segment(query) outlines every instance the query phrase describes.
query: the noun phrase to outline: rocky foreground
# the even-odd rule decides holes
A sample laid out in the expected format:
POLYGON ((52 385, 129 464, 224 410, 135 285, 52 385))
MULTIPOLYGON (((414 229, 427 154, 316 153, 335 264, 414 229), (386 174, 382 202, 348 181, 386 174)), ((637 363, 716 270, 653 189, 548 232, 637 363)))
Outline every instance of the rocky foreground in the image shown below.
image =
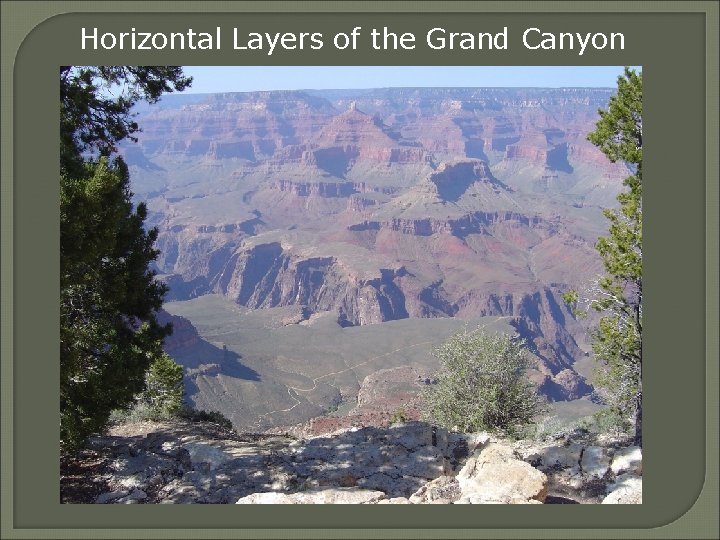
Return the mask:
POLYGON ((94 438, 88 449, 72 459, 64 459, 61 468, 61 503, 170 504, 174 503, 369 504, 467 504, 508 503, 513 504, 642 503, 642 461, 640 449, 609 438, 590 440, 575 432, 546 442, 508 441, 485 434, 456 434, 416 421, 385 428, 355 427, 305 439, 291 436, 238 434, 211 424, 175 420, 167 422, 146 422, 113 427, 107 435, 94 438))

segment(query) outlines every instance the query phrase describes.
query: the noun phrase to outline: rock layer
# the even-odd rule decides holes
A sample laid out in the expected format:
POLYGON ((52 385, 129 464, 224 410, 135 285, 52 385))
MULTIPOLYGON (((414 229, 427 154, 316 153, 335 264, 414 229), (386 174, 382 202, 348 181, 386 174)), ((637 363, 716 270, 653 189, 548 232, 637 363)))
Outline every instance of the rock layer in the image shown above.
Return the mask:
MULTIPOLYGON (((148 225, 158 227, 157 271, 171 288, 167 300, 187 300, 208 294, 220 294, 247 309, 294 307, 312 316, 326 313, 344 326, 360 326, 410 318, 454 317, 468 320, 488 315, 509 317, 538 360, 536 380, 550 400, 570 400, 589 395, 592 389, 575 370, 575 362, 582 357, 587 323, 575 319, 561 299, 562 292, 589 284, 603 269, 593 244, 608 228, 600 208, 614 205, 628 169, 609 162, 586 138, 611 95, 611 89, 575 89, 410 88, 400 89, 253 92, 201 96, 167 95, 160 104, 138 108, 138 144, 123 144, 137 200, 148 203, 148 225)), ((179 337, 168 343, 169 352, 180 359, 179 346, 194 344, 190 330, 178 321, 179 337)))

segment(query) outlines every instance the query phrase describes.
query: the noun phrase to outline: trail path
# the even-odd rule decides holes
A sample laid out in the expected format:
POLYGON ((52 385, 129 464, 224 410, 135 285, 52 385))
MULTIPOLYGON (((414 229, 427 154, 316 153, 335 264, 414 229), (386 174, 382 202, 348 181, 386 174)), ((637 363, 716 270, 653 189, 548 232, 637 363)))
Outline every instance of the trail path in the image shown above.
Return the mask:
POLYGON ((260 416, 259 420, 274 414, 289 412, 302 403, 293 393, 310 392, 316 389, 318 381, 327 377, 344 373, 355 369, 363 365, 367 364, 380 358, 392 355, 404 350, 408 350, 419 346, 432 344, 432 341, 425 341, 410 345, 404 346, 388 352, 372 357, 354 365, 338 371, 325 374, 321 376, 317 377, 312 380, 313 385, 309 388, 302 388, 291 386, 287 387, 288 396, 296 402, 289 408, 276 410, 265 413, 260 416))
MULTIPOLYGON (((365 365, 378 359, 392 355, 402 351, 411 349, 423 345, 431 345, 434 341, 424 341, 404 346, 382 354, 374 356, 359 363, 338 371, 325 374, 315 378, 312 381, 312 387, 308 388, 303 388, 292 386, 287 386, 287 391, 290 398, 294 401, 293 405, 287 408, 283 409, 274 410, 263 414, 258 417, 257 424, 259 425, 262 419, 278 413, 286 413, 291 411, 302 403, 297 397, 297 393, 310 392, 316 389, 318 381, 325 378, 351 371, 361 366, 365 365)), ((491 323, 486 323, 478 328, 484 328, 490 324, 498 322, 499 320, 513 318, 508 316, 499 316, 491 323)))

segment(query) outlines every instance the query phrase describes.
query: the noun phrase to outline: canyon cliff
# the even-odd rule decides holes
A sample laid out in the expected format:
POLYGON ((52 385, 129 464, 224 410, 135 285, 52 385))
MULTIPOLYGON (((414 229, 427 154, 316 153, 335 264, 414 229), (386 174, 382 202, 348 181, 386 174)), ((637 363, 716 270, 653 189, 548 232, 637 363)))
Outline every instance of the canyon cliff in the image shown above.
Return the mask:
MULTIPOLYGON (((160 103, 139 110, 140 140, 122 149, 130 168, 135 198, 148 204, 150 225, 159 228, 157 271, 170 288, 168 311, 186 318, 176 320, 176 335, 165 348, 194 374, 188 398, 195 403, 214 403, 238 425, 247 425, 243 417, 293 409, 299 416, 265 419, 264 427, 308 420, 336 402, 352 402, 361 391, 363 378, 381 369, 407 368, 408 378, 418 377, 418 361, 379 363, 368 373, 353 372, 353 383, 327 382, 326 393, 305 404, 296 384, 266 367, 312 380, 325 376, 311 367, 293 367, 270 349, 267 354, 220 337, 198 313, 179 305, 208 295, 225 300, 243 312, 281 310, 287 325, 337 330, 386 324, 391 321, 452 318, 464 322, 499 316, 525 340, 538 362, 532 376, 552 401, 588 398, 593 388, 576 369, 576 362, 586 355, 585 326, 574 318, 560 297, 568 289, 586 286, 603 270, 593 243, 608 228, 601 210, 614 204, 628 170, 610 162, 585 138, 611 95, 610 89, 401 88, 354 91, 287 91, 164 97, 160 103), (287 401, 258 412, 218 396, 225 391, 210 379, 233 373, 228 357, 255 371, 257 380, 287 401)), ((424 360, 422 375, 431 375, 433 365, 424 360)), ((237 400, 265 399, 260 391, 237 400)))

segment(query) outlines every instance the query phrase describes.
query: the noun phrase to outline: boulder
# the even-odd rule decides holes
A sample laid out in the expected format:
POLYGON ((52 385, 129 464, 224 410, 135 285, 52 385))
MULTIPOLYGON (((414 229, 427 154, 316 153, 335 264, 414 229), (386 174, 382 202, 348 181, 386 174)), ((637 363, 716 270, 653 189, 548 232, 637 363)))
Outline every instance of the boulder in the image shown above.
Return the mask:
POLYGON ((422 423, 409 422, 389 428, 368 427, 345 429, 321 436, 295 441, 286 437, 258 436, 223 437, 202 426, 180 424, 177 434, 167 427, 142 439, 127 437, 109 439, 113 448, 106 478, 107 492, 96 498, 95 503, 137 504, 146 502, 222 504, 226 503, 317 504, 483 504, 491 503, 532 504, 544 502, 549 490, 553 496, 585 503, 640 501, 641 449, 634 447, 621 448, 612 453, 615 442, 600 440, 590 443, 568 437, 552 442, 519 441, 512 443, 484 434, 451 433, 422 423))
POLYGON ((385 430, 383 429, 374 428, 374 431, 379 433, 375 434, 376 437, 381 436, 390 444, 400 445, 411 451, 424 446, 431 446, 436 438, 433 434, 433 428, 430 424, 423 422, 410 422, 399 425, 392 426, 385 430))
POLYGON ((374 490, 379 490, 387 494, 388 497, 408 497, 426 483, 428 479, 409 476, 390 475, 382 473, 375 473, 359 479, 357 485, 365 489, 374 490))
POLYGON ((431 446, 423 446, 418 448, 413 452, 409 453, 398 461, 394 462, 397 472, 403 476, 411 476, 432 479, 442 476, 445 470, 444 457, 438 448, 431 446))
POLYGON ((294 500, 290 495, 282 493, 272 492, 265 492, 261 493, 256 493, 240 498, 235 504, 295 504, 294 500))
POLYGON ((533 501, 543 502, 547 494, 548 488, 548 480, 546 475, 525 462, 515 458, 513 448, 496 443, 492 443, 480 451, 478 455, 471 457, 459 473, 457 477, 461 492, 458 503, 480 504, 493 503, 529 503, 533 501))

